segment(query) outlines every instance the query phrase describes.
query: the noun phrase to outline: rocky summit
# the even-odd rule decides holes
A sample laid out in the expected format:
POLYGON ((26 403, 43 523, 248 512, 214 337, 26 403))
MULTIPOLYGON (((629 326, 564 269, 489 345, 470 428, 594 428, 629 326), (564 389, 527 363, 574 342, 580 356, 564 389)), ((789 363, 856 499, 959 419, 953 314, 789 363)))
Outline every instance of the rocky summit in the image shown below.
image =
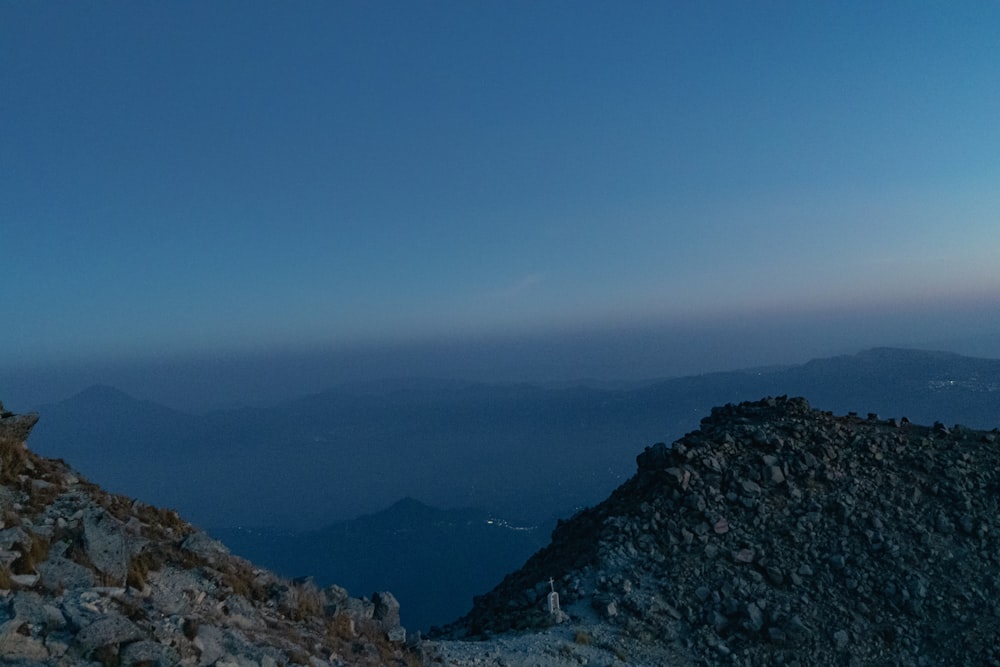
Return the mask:
MULTIPOLYGON (((638 472, 602 503, 560 523, 548 545, 486 595, 476 598, 471 613, 435 633, 441 637, 486 640, 499 664, 521 664, 495 649, 512 636, 551 635, 553 627, 575 627, 561 653, 585 662, 584 649, 599 641, 618 664, 855 665, 1000 665, 1000 445, 997 433, 857 415, 838 416, 811 408, 805 400, 782 397, 712 409, 699 428, 671 445, 657 444, 638 455, 638 472), (550 613, 546 605, 552 590, 560 595, 561 613, 550 613)), ((454 664, 487 664, 455 654, 454 664)))
POLYGON ((419 645, 407 644, 405 631, 399 624, 399 606, 390 592, 377 593, 370 599, 351 598, 344 589, 334 586, 320 590, 308 582, 290 582, 230 554, 224 546, 180 519, 176 513, 106 492, 81 477, 61 461, 41 458, 27 449, 25 441, 38 416, 6 413, 0 405, 0 662, 5 665, 58 666, 170 666, 265 667, 283 665, 420 665, 419 645))

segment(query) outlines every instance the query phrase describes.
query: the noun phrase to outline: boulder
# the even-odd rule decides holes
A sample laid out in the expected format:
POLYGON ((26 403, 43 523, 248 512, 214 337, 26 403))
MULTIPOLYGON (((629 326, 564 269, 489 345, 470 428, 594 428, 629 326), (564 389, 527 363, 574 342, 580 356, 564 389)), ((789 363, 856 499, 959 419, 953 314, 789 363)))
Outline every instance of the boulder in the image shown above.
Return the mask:
POLYGON ((121 585, 125 583, 128 567, 128 553, 125 535, 122 525, 106 511, 101 508, 91 507, 85 511, 82 519, 84 548, 91 563, 102 576, 106 585, 121 585))
POLYGON ((0 625, 0 654, 5 664, 31 663, 37 661, 45 661, 49 656, 49 651, 41 641, 29 635, 24 634, 20 631, 25 624, 24 621, 13 619, 0 625))
POLYGON ((100 618, 80 630, 76 637, 77 642, 84 653, 88 654, 98 648, 110 645, 116 645, 127 642, 136 641, 144 638, 143 632, 130 620, 117 614, 111 614, 100 618))
POLYGON ((396 628, 400 626, 400 604, 391 592, 385 591, 373 593, 372 600, 374 606, 373 613, 373 618, 380 623, 384 628, 388 630, 396 628))
POLYGON ((94 573, 89 569, 69 559, 61 557, 51 557, 44 562, 37 565, 36 570, 40 576, 41 584, 47 590, 57 592, 68 589, 90 588, 95 585, 94 573))

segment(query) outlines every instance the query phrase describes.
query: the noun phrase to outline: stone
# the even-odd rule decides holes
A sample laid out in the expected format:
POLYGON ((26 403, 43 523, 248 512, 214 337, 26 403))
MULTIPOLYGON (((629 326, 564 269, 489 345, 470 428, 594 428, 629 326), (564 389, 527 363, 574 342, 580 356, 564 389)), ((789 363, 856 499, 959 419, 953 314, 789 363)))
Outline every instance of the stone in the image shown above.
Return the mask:
POLYGON ((64 641, 62 639, 60 635, 55 635, 51 634, 45 638, 44 644, 49 653, 50 657, 55 658, 59 658, 65 655, 69 648, 69 645, 64 641))
POLYGON ((175 649, 154 641, 140 640, 125 645, 120 652, 120 660, 123 667, 129 667, 141 665, 172 665, 179 662, 179 656, 175 649))
POLYGON ((748 603, 746 611, 746 618, 744 622, 744 627, 750 631, 757 632, 762 629, 764 621, 761 609, 754 603, 748 603))
POLYGON ((194 646, 198 649, 200 656, 199 665, 210 665, 217 664, 219 660, 223 660, 227 655, 225 638, 220 628, 209 625, 203 625, 198 628, 197 635, 193 641, 194 646))
POLYGON ((709 616, 709 622, 712 628, 716 633, 721 634, 725 631, 729 623, 728 619, 722 614, 717 611, 712 611, 709 616))
POLYGON ((89 625, 81 629, 77 635, 76 640, 83 650, 87 653, 101 647, 139 640, 144 637, 142 631, 130 620, 116 614, 111 614, 100 618, 89 625))
POLYGON ((251 602, 244 597, 238 594, 233 594, 228 597, 225 602, 224 609, 226 613, 226 621, 227 625, 237 627, 243 630, 250 630, 262 627, 266 625, 265 620, 251 602))
POLYGON ((196 531, 185 538, 181 544, 181 548, 207 559, 211 561, 219 555, 229 555, 229 549, 223 544, 201 531, 196 531))
POLYGON ((767 468, 767 477, 772 484, 779 485, 785 483, 785 476, 781 468, 775 464, 767 468))
POLYGON ((342 609, 356 618, 360 620, 369 619, 373 619, 375 607, 373 603, 367 599, 349 598, 344 603, 342 609))
POLYGON ((789 636, 795 639, 803 639, 811 635, 811 631, 803 622, 800 616, 796 614, 790 618, 784 629, 789 636))
POLYGON ((17 558, 20 554, 20 550, 29 547, 31 543, 31 537, 23 528, 19 526, 0 530, 0 549, 7 551, 17 550, 17 558))
POLYGON ((373 613, 373 618, 380 623, 385 628, 389 630, 400 626, 400 604, 392 593, 387 591, 373 593, 372 602, 374 606, 373 613))
POLYGON ((88 558, 98 572, 102 574, 107 584, 114 585, 124 585, 128 569, 128 554, 124 532, 119 522, 102 509, 92 508, 83 515, 83 531, 84 545, 88 558))
POLYGON ((95 584, 94 573, 89 569, 71 560, 61 557, 51 557, 44 562, 37 565, 36 570, 40 577, 41 585, 48 590, 56 592, 71 589, 92 588, 95 584))
POLYGON ((38 574, 18 574, 16 575, 10 575, 10 580, 19 587, 26 588, 32 587, 38 582, 40 578, 38 574))
POLYGON ((670 461, 670 451, 665 443, 657 443, 650 447, 646 447, 644 451, 637 456, 637 466, 640 471, 653 471, 668 468, 670 461))
POLYGON ((347 590, 340 586, 336 585, 332 585, 321 590, 321 595, 325 601, 325 605, 328 609, 328 614, 332 615, 341 609, 342 607, 350 597, 347 590))
POLYGON ((603 606, 601 610, 607 618, 615 618, 618 614, 618 610, 617 603, 613 600, 608 602, 603 606))
POLYGON ((7 438, 13 442, 22 443, 27 439, 30 432, 39 419, 39 415, 34 413, 21 415, 16 415, 9 412, 3 412, 0 418, 0 437, 7 438))
POLYGON ((43 643, 32 637, 19 632, 24 624, 23 621, 14 619, 3 623, 0 627, 0 654, 5 662, 16 664, 20 662, 43 661, 49 658, 49 652, 43 643))
POLYGON ((33 625, 39 625, 48 628, 63 628, 66 624, 66 619, 60 610, 37 593, 30 591, 18 591, 14 596, 10 606, 13 613, 13 619, 33 625))

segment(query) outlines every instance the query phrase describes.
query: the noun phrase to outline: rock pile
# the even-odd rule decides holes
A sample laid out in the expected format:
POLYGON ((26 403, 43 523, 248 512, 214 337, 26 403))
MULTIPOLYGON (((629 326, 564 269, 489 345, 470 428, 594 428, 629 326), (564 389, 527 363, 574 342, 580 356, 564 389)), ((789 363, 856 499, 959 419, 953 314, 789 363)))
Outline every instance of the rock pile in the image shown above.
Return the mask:
POLYGON ((407 645, 405 632, 399 625, 399 607, 391 593, 376 593, 373 600, 350 598, 345 590, 336 586, 321 590, 310 584, 290 582, 229 554, 224 546, 170 512, 105 492, 80 477, 63 462, 44 459, 27 450, 24 441, 38 417, 12 415, 0 409, 0 659, 4 664, 42 666, 87 665, 166 665, 264 667, 282 665, 419 665, 419 646, 407 645))
POLYGON ((534 630, 553 623, 544 606, 551 576, 573 621, 584 624, 588 611, 634 645, 682 651, 708 664, 769 665, 1000 665, 1000 434, 941 425, 919 426, 902 419, 834 415, 812 409, 804 399, 779 398, 713 409, 700 428, 669 446, 658 444, 638 455, 638 473, 598 506, 581 512, 555 529, 551 543, 487 595, 476 598, 471 613, 438 633, 441 637, 482 638, 507 632, 534 630))

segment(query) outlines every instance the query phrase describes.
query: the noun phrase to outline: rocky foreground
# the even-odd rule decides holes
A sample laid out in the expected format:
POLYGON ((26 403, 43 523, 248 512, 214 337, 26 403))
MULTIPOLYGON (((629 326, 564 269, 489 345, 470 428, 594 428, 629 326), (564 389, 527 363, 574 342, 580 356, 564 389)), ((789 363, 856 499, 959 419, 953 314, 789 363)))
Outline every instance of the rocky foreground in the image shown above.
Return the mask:
POLYGON ((24 444, 37 416, 0 415, 0 663, 27 666, 143 666, 412 665, 565 667, 569 665, 1000 665, 1000 433, 827 413, 811 409, 805 400, 780 398, 714 409, 697 430, 672 444, 651 446, 638 456, 638 473, 602 503, 558 525, 551 543, 476 603, 468 615, 438 632, 434 641, 407 641, 395 599, 388 593, 353 599, 341 588, 290 582, 229 554, 225 547, 168 511, 104 492, 62 463, 33 455, 24 444), (559 594, 559 611, 548 611, 552 590, 559 594))
POLYGON ((597 507, 582 511, 555 529, 552 542, 487 595, 476 598, 472 612, 436 635, 466 641, 441 643, 442 661, 452 664, 728 664, 751 665, 1000 665, 1000 445, 997 433, 943 425, 919 426, 902 419, 834 415, 812 409, 805 400, 780 398, 714 409, 697 430, 669 446, 659 444, 638 455, 638 473, 597 507), (567 618, 546 611, 551 577, 567 618))
POLYGON ((375 594, 371 600, 351 598, 341 587, 319 590, 311 584, 290 582, 229 554, 225 547, 171 512, 105 492, 80 477, 63 462, 40 458, 27 449, 24 442, 38 417, 11 415, 0 408, 0 663, 7 665, 60 666, 75 665, 265 667, 281 665, 420 665, 419 645, 408 645, 399 621, 399 607, 391 593, 375 594))

